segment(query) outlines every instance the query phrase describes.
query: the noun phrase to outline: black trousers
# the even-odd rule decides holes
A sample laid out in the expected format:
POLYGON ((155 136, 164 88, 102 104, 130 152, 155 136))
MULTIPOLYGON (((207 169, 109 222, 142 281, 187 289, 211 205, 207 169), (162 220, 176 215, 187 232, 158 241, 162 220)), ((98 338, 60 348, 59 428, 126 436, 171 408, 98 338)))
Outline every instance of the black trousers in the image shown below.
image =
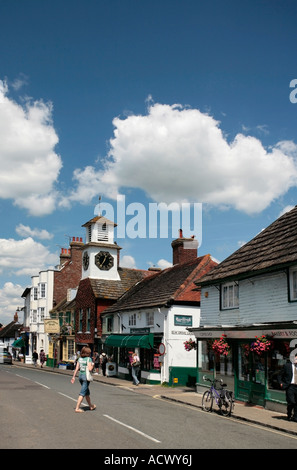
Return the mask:
POLYGON ((293 413, 293 418, 297 420, 297 385, 292 384, 287 388, 286 392, 287 408, 287 412, 289 419, 292 415, 292 411, 293 413))

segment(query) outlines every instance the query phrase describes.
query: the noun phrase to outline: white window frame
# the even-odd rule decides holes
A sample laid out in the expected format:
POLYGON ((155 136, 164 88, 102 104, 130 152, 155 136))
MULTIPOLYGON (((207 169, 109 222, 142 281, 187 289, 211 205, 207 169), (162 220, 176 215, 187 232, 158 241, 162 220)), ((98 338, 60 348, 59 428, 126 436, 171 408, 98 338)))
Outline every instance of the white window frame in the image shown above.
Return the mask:
POLYGON ((38 310, 38 322, 44 322, 45 312, 45 307, 39 307, 38 310))
POLYGON ((154 325, 154 313, 153 311, 149 311, 147 312, 146 313, 146 326, 150 326, 154 325))
POLYGON ((46 297, 46 283, 42 282, 40 282, 38 287, 39 291, 39 298, 41 299, 45 299, 46 297))
POLYGON ((130 314, 129 317, 129 326, 135 326, 136 324, 136 313, 132 313, 134 314, 130 314))
POLYGON ((31 323, 37 323, 37 319, 38 311, 35 309, 33 309, 30 311, 31 323))
POLYGON ((297 301, 297 266, 292 267, 294 268, 290 268, 289 273, 289 297, 290 301, 297 301))
POLYGON ((225 283, 221 285, 221 309, 224 310, 231 309, 235 309, 239 307, 239 287, 238 283, 234 282, 228 282, 230 283, 225 283))

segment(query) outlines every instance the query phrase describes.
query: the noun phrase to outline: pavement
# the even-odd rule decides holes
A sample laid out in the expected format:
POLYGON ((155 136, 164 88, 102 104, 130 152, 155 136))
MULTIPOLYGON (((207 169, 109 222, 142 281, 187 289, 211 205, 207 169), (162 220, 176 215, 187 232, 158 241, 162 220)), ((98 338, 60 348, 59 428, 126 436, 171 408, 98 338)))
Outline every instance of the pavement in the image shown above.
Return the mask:
MULTIPOLYGON (((139 394, 147 395, 159 399, 171 401, 192 407, 202 409, 202 394, 197 393, 194 388, 178 386, 171 387, 155 384, 153 385, 140 383, 137 387, 130 381, 113 376, 104 376, 100 374, 92 376, 95 382, 99 382, 113 386, 121 387, 139 394)), ((231 418, 242 421, 265 427, 281 432, 297 436, 297 422, 288 421, 285 414, 275 411, 268 410, 262 407, 235 401, 235 405, 232 414, 231 418)), ((72 376, 74 371, 44 366, 42 371, 68 375, 72 376)), ((17 361, 13 363, 13 367, 21 367, 34 368, 35 366, 31 364, 25 364, 17 361)), ((216 404, 212 413, 218 412, 216 404)), ((40 365, 36 367, 40 370, 40 365)), ((230 419, 228 416, 224 419, 230 419)))

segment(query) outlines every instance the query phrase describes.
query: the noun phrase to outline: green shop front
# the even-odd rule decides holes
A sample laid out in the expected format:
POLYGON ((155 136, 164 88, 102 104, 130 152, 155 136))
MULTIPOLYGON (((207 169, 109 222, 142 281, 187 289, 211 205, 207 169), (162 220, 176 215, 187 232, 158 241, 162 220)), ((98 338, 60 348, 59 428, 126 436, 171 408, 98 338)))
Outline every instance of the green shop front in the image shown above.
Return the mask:
POLYGON ((111 357, 116 365, 117 372, 117 376, 131 381, 131 369, 130 365, 133 351, 139 355, 141 364, 140 378, 141 382, 148 383, 160 383, 160 366, 158 350, 161 340, 161 336, 151 333, 144 329, 136 329, 135 333, 125 334, 111 334, 101 339, 104 345, 104 349, 108 356, 111 357))
POLYGON ((209 383, 203 380, 203 376, 210 378, 222 379, 229 389, 234 391, 236 400, 278 411, 284 411, 286 403, 285 392, 280 389, 277 378, 284 364, 290 360, 290 355, 297 347, 297 325, 293 322, 286 323, 260 324, 243 327, 211 327, 189 328, 190 332, 194 334, 197 340, 197 374, 196 391, 201 393, 209 383))

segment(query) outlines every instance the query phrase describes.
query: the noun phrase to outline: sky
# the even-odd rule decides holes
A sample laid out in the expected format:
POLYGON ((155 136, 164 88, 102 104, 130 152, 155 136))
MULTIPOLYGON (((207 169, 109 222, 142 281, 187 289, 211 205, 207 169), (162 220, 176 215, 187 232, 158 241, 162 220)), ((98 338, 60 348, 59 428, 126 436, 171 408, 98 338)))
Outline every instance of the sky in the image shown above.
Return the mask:
POLYGON ((99 196, 101 213, 114 216, 117 226, 116 239, 121 248, 121 266, 143 269, 151 266, 168 267, 172 262, 171 241, 178 237, 178 224, 187 236, 195 235, 199 242, 198 255, 209 254, 218 261, 222 261, 297 203, 297 78, 296 55, 297 5, 295 0, 114 0, 0 0, 0 323, 6 324, 12 321, 16 308, 23 308, 22 292, 31 285, 31 276, 57 265, 61 248, 68 248, 71 237, 86 237, 82 225, 98 214, 99 196), (168 209, 168 231, 160 229, 160 218, 154 218, 150 209, 162 206, 168 209), (180 218, 178 223, 172 214, 171 207, 180 218), (188 219, 182 217, 187 210, 188 219))

